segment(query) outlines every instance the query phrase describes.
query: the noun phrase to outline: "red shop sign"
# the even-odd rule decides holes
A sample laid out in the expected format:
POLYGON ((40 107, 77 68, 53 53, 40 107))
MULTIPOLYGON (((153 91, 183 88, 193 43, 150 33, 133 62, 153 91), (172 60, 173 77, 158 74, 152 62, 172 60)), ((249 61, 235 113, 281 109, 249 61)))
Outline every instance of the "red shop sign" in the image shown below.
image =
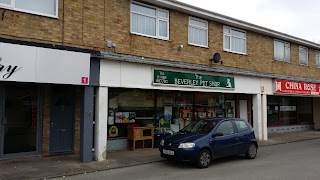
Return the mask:
POLYGON ((276 79, 275 81, 275 85, 276 93, 289 94, 301 94, 320 95, 320 84, 309 83, 305 82, 301 82, 285 80, 280 80, 276 79))

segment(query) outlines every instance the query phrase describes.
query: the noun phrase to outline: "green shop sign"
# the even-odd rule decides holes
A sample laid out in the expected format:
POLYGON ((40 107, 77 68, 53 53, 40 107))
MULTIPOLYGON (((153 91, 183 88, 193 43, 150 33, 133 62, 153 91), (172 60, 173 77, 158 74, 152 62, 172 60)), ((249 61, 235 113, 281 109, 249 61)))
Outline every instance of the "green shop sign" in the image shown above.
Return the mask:
POLYGON ((178 86, 187 86, 196 87, 217 88, 223 88, 234 89, 235 87, 234 79, 235 78, 231 77, 214 76, 201 74, 187 73, 177 72, 161 70, 154 69, 154 77, 153 84, 171 85, 178 86))

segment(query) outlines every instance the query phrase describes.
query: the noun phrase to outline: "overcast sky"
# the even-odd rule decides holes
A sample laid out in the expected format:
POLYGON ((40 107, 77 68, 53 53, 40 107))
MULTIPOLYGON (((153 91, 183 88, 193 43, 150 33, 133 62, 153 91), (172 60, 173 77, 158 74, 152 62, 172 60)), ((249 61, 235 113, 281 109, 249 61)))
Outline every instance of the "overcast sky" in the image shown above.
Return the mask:
POLYGON ((186 3, 218 13, 268 28, 308 40, 320 44, 320 0, 178 0, 186 3))

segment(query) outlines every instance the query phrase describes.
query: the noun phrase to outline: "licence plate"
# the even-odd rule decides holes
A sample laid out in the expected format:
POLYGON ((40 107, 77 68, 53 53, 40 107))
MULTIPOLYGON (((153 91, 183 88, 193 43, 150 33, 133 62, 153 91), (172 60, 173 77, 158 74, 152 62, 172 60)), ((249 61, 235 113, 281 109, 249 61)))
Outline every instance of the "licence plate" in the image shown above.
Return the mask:
POLYGON ((163 153, 169 155, 174 155, 174 151, 163 149, 163 153))

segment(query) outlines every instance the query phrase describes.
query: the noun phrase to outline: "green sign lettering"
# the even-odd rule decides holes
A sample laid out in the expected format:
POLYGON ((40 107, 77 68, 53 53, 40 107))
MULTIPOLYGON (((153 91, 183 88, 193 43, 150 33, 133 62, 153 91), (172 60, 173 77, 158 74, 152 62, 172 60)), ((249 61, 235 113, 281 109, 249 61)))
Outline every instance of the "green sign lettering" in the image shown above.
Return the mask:
POLYGON ((235 87, 234 78, 232 77, 213 76, 209 75, 200 74, 188 73, 176 72, 163 70, 159 70, 155 69, 154 72, 154 78, 153 83, 156 84, 170 85, 181 86, 203 87, 212 88, 223 88, 234 89, 235 87))

